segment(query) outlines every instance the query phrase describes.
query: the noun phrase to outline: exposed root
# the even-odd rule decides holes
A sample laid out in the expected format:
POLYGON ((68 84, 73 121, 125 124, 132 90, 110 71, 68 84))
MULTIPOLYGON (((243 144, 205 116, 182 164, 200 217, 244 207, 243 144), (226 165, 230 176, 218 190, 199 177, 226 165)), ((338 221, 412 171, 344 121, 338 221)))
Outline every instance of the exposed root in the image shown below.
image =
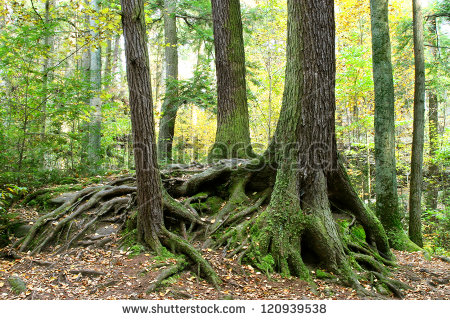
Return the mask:
POLYGON ((28 250, 30 243, 34 240, 36 235, 41 228, 49 222, 57 219, 76 207, 80 202, 89 197, 101 188, 99 187, 89 187, 91 188, 86 188, 77 193, 72 199, 63 204, 59 207, 53 211, 37 219, 29 232, 22 243, 19 250, 23 252, 28 250))
POLYGON ((271 193, 271 189, 267 188, 262 194, 258 200, 252 205, 236 213, 233 213, 230 215, 225 219, 213 230, 211 230, 211 234, 212 233, 216 232, 219 228, 224 227, 232 226, 240 223, 245 219, 250 216, 253 212, 257 211, 270 195, 271 193))
POLYGON ((82 205, 76 210, 67 216, 57 223, 53 230, 33 249, 32 254, 38 253, 65 227, 67 223, 74 219, 81 214, 87 211, 98 204, 99 201, 104 198, 119 196, 132 192, 136 192, 136 187, 123 186, 115 187, 111 187, 107 186, 100 191, 94 194, 86 203, 82 205))
POLYGON ((181 253, 185 254, 193 263, 199 265, 201 271, 204 276, 215 288, 219 288, 221 281, 209 263, 203 258, 198 250, 197 250, 184 239, 169 231, 165 227, 162 230, 161 242, 172 251, 176 251, 177 250, 181 253))
POLYGON ((200 173, 194 175, 189 179, 181 184, 180 186, 173 188, 167 188, 170 193, 177 197, 182 196, 193 195, 197 193, 203 185, 213 182, 225 176, 230 174, 231 170, 231 166, 219 165, 210 168, 200 173))
MULTIPOLYGON (((156 290, 163 280, 183 270, 189 262, 193 264, 206 279, 217 288, 221 281, 211 266, 191 243, 194 239, 203 241, 203 246, 215 248, 223 247, 224 257, 235 257, 239 262, 250 263, 265 273, 278 272, 285 276, 297 276, 312 283, 311 275, 306 265, 326 269, 336 275, 340 281, 366 295, 373 294, 362 288, 352 267, 358 270, 365 269, 370 271, 370 276, 378 279, 377 285, 382 284, 398 296, 401 292, 388 288, 393 285, 399 290, 399 284, 387 277, 386 266, 395 266, 386 236, 380 223, 373 213, 366 209, 351 185, 343 168, 328 177, 321 171, 317 176, 301 182, 292 172, 290 167, 279 166, 275 187, 267 178, 270 172, 265 170, 263 182, 259 176, 260 172, 252 171, 248 160, 237 161, 227 160, 203 171, 186 169, 184 173, 196 173, 188 178, 184 175, 174 179, 164 176, 166 189, 162 191, 165 222, 168 229, 163 228, 158 236, 160 243, 168 249, 185 255, 187 259, 162 271, 157 280, 149 286, 149 291, 156 290), (338 209, 349 213, 353 218, 351 225, 358 223, 365 229, 366 243, 350 234, 340 233, 331 213, 330 202, 338 209), (269 206, 263 206, 270 200, 269 206)), ((131 230, 136 227, 136 187, 123 184, 135 182, 135 177, 123 176, 105 186, 88 188, 76 193, 56 210, 39 218, 22 243, 20 250, 24 251, 32 249, 32 253, 37 253, 55 242, 59 245, 59 253, 75 245, 88 246, 103 246, 114 238, 108 235, 93 236, 88 234, 97 224, 106 222, 115 223, 114 228, 131 230)))
POLYGON ((116 208, 116 212, 117 211, 129 202, 130 198, 127 197, 123 198, 115 198, 104 203, 92 219, 81 228, 70 240, 66 241, 66 244, 59 249, 58 252, 62 252, 70 248, 73 243, 77 240, 100 218, 104 215, 110 212, 111 209, 116 208))
POLYGON ((75 269, 77 270, 70 270, 69 273, 72 274, 76 274, 74 275, 80 274, 83 276, 91 277, 102 276, 100 275, 105 275, 105 272, 95 270, 91 270, 79 269, 81 270, 75 269))
POLYGON ((163 281, 168 278, 184 270, 187 264, 185 260, 180 260, 175 264, 163 270, 152 283, 148 288, 146 292, 150 293, 154 291, 159 287, 160 287, 163 281))
POLYGON ((215 217, 215 221, 212 226, 208 227, 207 235, 210 235, 216 231, 221 226, 227 215, 231 213, 244 203, 248 203, 249 199, 245 192, 245 188, 252 174, 248 173, 243 176, 237 176, 233 178, 231 182, 230 193, 230 197, 224 207, 219 211, 215 217))
POLYGON ((163 202, 164 208, 170 213, 177 218, 182 220, 188 222, 201 225, 205 225, 205 223, 198 214, 187 209, 184 205, 180 203, 169 195, 164 189, 163 191, 163 202))
POLYGON ((390 279, 386 277, 382 274, 378 272, 372 271, 371 274, 373 274, 381 283, 385 284, 390 291, 397 297, 401 299, 405 298, 404 297, 403 292, 402 294, 401 289, 412 289, 411 287, 398 280, 390 279))
POLYGON ((328 183, 328 192, 330 201, 342 210, 351 212, 351 214, 355 216, 357 220, 363 227, 366 234, 366 242, 376 248, 380 255, 381 255, 388 260, 393 260, 395 259, 390 249, 387 236, 380 222, 372 211, 366 208, 351 184, 347 172, 340 160, 338 170, 334 171, 327 177, 328 183))
POLYGON ((365 265, 366 269, 378 272, 378 273, 385 274, 386 270, 384 266, 379 262, 375 260, 372 256, 368 255, 355 253, 354 255, 355 259, 360 265, 365 265))
POLYGON ((361 253, 372 257, 385 265, 395 267, 397 266, 397 264, 391 260, 389 260, 381 256, 379 253, 368 246, 367 243, 360 243, 354 239, 351 239, 355 241, 349 242, 347 244, 348 248, 357 253, 361 253))

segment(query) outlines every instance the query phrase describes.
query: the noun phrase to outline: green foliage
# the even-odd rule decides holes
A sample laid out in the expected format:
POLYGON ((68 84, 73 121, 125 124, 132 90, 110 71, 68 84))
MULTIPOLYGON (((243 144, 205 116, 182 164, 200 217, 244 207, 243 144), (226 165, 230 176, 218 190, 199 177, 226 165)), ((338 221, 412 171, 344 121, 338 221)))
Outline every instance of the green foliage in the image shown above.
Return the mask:
POLYGON ((423 213, 423 222, 424 244, 424 248, 432 253, 437 254, 449 254, 450 250, 450 210, 447 205, 446 208, 442 210, 428 210, 423 213))
POLYGON ((27 192, 27 188, 9 184, 10 185, 0 186, 0 213, 5 213, 14 201, 15 200, 21 197, 27 192))
POLYGON ((135 244, 128 248, 128 252, 130 257, 134 257, 140 255, 142 253, 146 252, 146 251, 145 247, 141 244, 137 243, 139 244, 135 244))
POLYGON ((161 251, 158 255, 154 257, 155 260, 161 262, 161 261, 165 261, 169 259, 176 259, 179 257, 173 253, 166 248, 162 246, 161 251))
POLYGON ((331 279, 336 278, 335 276, 331 274, 320 269, 317 269, 315 273, 316 277, 319 279, 331 279))
POLYGON ((0 188, 0 248, 8 244, 10 235, 13 230, 19 225, 18 214, 14 213, 8 213, 8 210, 14 201, 21 197, 27 192, 26 188, 15 186, 17 185, 7 185, 0 188))
POLYGON ((273 273, 275 265, 275 262, 272 256, 272 255, 269 254, 258 260, 260 261, 255 262, 255 266, 260 270, 266 274, 268 276, 271 274, 269 273, 273 273))
POLYGON ((23 280, 18 277, 14 276, 8 278, 8 283, 10 284, 11 288, 12 291, 17 295, 19 295, 21 293, 26 291, 27 289, 26 284, 23 280))

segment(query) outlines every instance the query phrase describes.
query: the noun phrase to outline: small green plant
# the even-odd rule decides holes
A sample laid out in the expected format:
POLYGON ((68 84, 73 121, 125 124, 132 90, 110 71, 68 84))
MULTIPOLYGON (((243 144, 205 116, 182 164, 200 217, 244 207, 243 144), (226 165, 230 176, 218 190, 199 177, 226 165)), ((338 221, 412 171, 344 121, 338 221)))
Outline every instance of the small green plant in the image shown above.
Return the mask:
POLYGON ((179 274, 175 274, 175 275, 168 278, 162 281, 161 285, 164 286, 169 286, 174 284, 180 279, 180 275, 179 274))
POLYGON ((268 254, 260 259, 260 261, 255 263, 255 266, 260 270, 266 274, 268 277, 274 270, 275 262, 272 256, 273 255, 268 254))
POLYGON ((139 244, 135 244, 128 248, 129 255, 130 257, 134 257, 137 256, 146 251, 145 247, 143 245, 139 244))
POLYGON ((154 257, 155 260, 159 262, 165 261, 169 259, 177 259, 178 257, 178 256, 169 251, 167 248, 163 247, 162 246, 160 254, 154 257))
POLYGON ((335 278, 335 276, 331 274, 320 269, 317 269, 315 273, 317 278, 320 279, 331 279, 335 278))

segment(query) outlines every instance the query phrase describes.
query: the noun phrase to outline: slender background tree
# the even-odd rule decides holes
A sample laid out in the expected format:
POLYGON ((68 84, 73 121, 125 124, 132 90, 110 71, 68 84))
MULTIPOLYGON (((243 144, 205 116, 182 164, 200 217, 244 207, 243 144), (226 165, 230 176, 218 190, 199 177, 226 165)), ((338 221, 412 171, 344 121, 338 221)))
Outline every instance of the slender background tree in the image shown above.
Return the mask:
POLYGON ((413 22, 414 44, 415 74, 414 107, 413 139, 412 143, 411 166, 410 198, 409 201, 409 236, 412 241, 422 248, 423 245, 421 225, 422 205, 423 165, 424 131, 425 119, 424 120, 425 108, 425 67, 422 8, 421 0, 413 0, 413 22))
POLYGON ((176 13, 176 0, 164 0, 164 27, 165 49, 165 69, 166 75, 165 79, 166 85, 166 89, 164 101, 161 111, 162 115, 160 123, 158 143, 159 159, 164 162, 172 160, 172 147, 175 128, 175 123, 178 107, 180 103, 178 99, 178 47, 176 13))

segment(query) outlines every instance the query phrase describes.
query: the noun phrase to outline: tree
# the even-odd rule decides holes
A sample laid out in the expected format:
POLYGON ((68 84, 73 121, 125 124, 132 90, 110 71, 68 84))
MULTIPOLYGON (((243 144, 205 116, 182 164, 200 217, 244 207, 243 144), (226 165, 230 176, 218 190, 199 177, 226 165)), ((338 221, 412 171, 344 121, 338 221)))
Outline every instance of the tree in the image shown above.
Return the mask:
MULTIPOLYGON (((130 98, 131 115, 135 158, 137 187, 138 211, 137 228, 140 241, 158 253, 162 252, 160 239, 165 245, 175 246, 195 262, 213 285, 217 286, 220 280, 210 266, 193 247, 184 240, 168 231, 164 226, 163 217, 163 200, 161 181, 157 160, 154 126, 153 108, 148 51, 147 47, 145 17, 143 0, 121 0, 122 10, 122 20, 124 32, 127 74, 130 98)), ((171 197, 166 194, 166 198, 171 197)))
MULTIPOLYGON (((88 167, 88 171, 95 172, 99 169, 101 154, 101 135, 102 113, 102 102, 100 97, 102 86, 101 63, 101 47, 99 44, 95 44, 90 55, 90 79, 92 95, 89 104, 93 109, 90 120, 89 127, 89 137, 87 155, 88 167)), ((96 21, 98 19, 94 16, 90 16, 90 21, 91 35, 94 39, 99 36, 98 25, 96 21)), ((100 0, 93 0, 91 3, 96 13, 99 13, 100 9, 100 0)))
POLYGON ((131 113, 132 128, 136 170, 138 199, 138 221, 137 226, 139 239, 154 250, 160 252, 159 234, 163 225, 163 216, 161 186, 157 158, 155 139, 153 109, 148 52, 146 40, 146 32, 144 8, 142 0, 134 0, 130 1, 122 0, 122 19, 125 42, 126 63, 131 113))
POLYGON ((45 0, 45 14, 44 18, 46 33, 44 40, 44 44, 47 48, 48 51, 44 60, 42 74, 43 72, 43 92, 44 98, 43 96, 44 101, 42 103, 42 121, 41 126, 42 124, 41 133, 43 139, 46 133, 47 112, 48 94, 48 85, 50 74, 50 70, 51 60, 50 55, 53 48, 53 41, 52 32, 49 25, 50 21, 50 12, 54 4, 52 0, 45 0))
POLYGON ((252 154, 252 150, 250 142, 249 121, 246 90, 245 71, 245 56, 242 29, 242 25, 239 0, 212 0, 212 11, 214 30, 215 58, 217 81, 217 127, 215 143, 210 151, 209 156, 210 160, 227 158, 247 158, 252 154))
MULTIPOLYGON (((125 41, 132 126, 135 149, 136 177, 130 174, 105 184, 97 185, 76 192, 61 206, 37 219, 20 246, 21 250, 37 253, 55 243, 59 252, 68 248, 82 237, 88 238, 109 215, 122 226, 137 227, 139 238, 142 243, 158 252, 164 247, 185 255, 215 286, 220 282, 213 270, 188 241, 203 242, 204 247, 226 247, 223 251, 229 258, 234 257, 245 263, 250 263, 265 272, 277 271, 285 275, 296 275, 310 281, 310 273, 306 265, 331 271, 342 281, 364 293, 352 268, 369 271, 360 277, 377 278, 374 284, 384 283, 399 296, 398 283, 386 278, 383 264, 392 265, 393 258, 383 226, 373 213, 365 208, 352 186, 337 152, 335 129, 335 78, 336 74, 334 6, 332 0, 288 0, 288 26, 286 79, 281 113, 273 140, 265 154, 257 158, 223 160, 202 170, 197 165, 175 166, 164 172, 162 180, 157 165, 152 106, 151 85, 144 17, 143 0, 122 0, 122 17, 125 41), (137 209, 137 220, 133 213, 137 209)), ((183 268, 181 263, 168 271, 175 272, 183 268)))
MULTIPOLYGON (((288 29, 286 79, 282 110, 273 142, 266 155, 275 154, 270 162, 274 161, 277 165, 276 180, 268 208, 259 215, 251 228, 250 245, 247 255, 252 261, 271 261, 274 269, 286 275, 294 275, 309 279, 309 273, 303 261, 312 259, 334 272, 346 283, 360 289, 358 282, 351 268, 343 240, 333 219, 330 205, 352 213, 361 224, 366 232, 366 240, 377 248, 379 253, 389 259, 392 258, 384 231, 380 223, 372 213, 366 210, 351 185, 343 167, 338 160, 335 135, 335 53, 334 6, 332 0, 322 0, 312 3, 306 0, 298 1, 290 0, 288 4, 288 29)), ((367 259, 358 255, 357 260, 367 259)))
MULTIPOLYGON (((428 111, 429 133, 429 154, 431 161, 429 168, 429 175, 431 179, 431 182, 428 188, 429 190, 426 198, 427 202, 427 206, 431 209, 437 209, 438 197, 437 178, 439 174, 439 167, 435 160, 439 145, 438 128, 439 123, 438 122, 439 117, 438 110, 438 96, 435 88, 428 89, 428 111)), ((436 16, 431 16, 429 22, 429 27, 428 27, 432 41, 431 46, 431 52, 435 64, 438 60, 438 48, 439 44, 437 41, 437 27, 436 16)))
POLYGON ((375 159, 376 164, 375 173, 376 213, 384 227, 388 235, 391 247, 398 249, 404 249, 410 241, 407 238, 402 226, 402 218, 398 203, 395 150, 394 89, 388 16, 388 0, 370 0, 371 18, 373 74, 375 91, 375 159))
POLYGON ((176 12, 176 0, 164 0, 164 25, 165 47, 166 91, 163 105, 162 106, 162 116, 160 122, 158 145, 159 157, 161 161, 170 161, 172 157, 172 146, 175 128, 175 123, 179 102, 177 98, 178 96, 178 86, 177 82, 178 78, 178 51, 177 47, 178 43, 177 35, 176 12))
POLYGON ((421 225, 421 209, 423 170, 424 127, 425 97, 425 65, 423 37, 423 20, 420 0, 413 0, 413 21, 414 43, 415 73, 414 113, 413 134, 411 161, 411 174, 409 207, 409 236, 412 241, 422 248, 423 244, 421 225))

